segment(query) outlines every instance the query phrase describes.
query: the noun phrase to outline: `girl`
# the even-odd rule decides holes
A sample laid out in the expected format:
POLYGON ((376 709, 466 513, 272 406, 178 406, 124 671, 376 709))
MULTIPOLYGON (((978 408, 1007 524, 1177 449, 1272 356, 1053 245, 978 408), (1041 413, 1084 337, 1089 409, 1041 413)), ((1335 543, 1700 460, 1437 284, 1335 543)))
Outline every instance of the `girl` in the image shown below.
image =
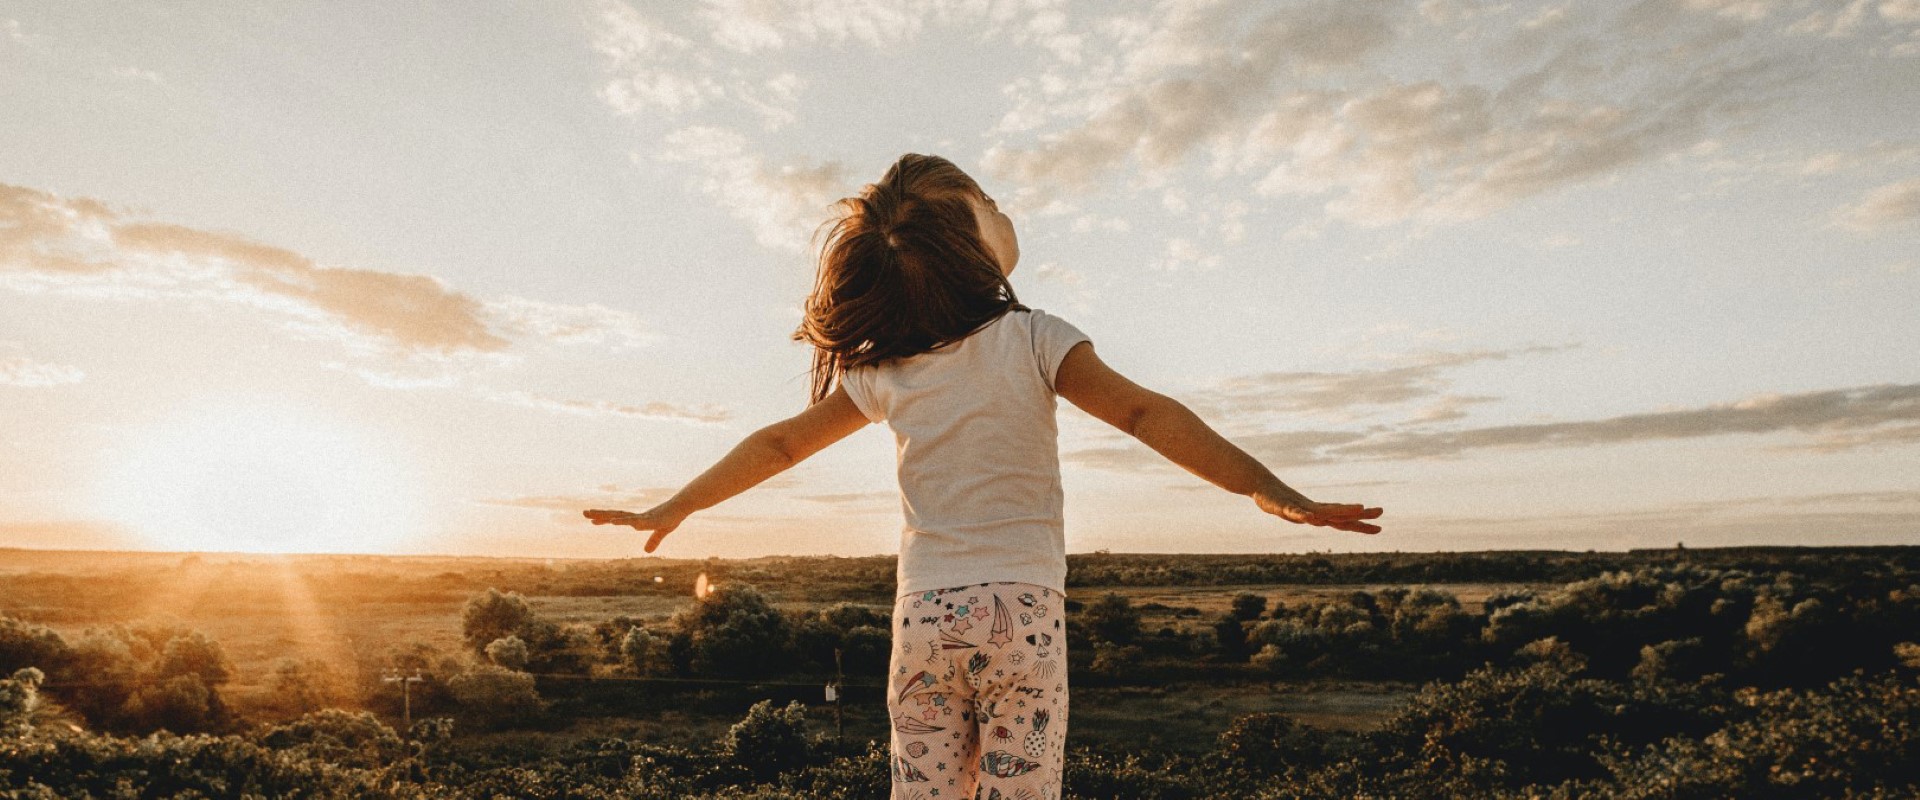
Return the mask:
POLYGON ((1011 221, 970 177, 942 158, 909 153, 898 160, 880 181, 841 201, 821 251, 817 279, 795 338, 814 346, 810 406, 799 414, 756 431, 670 499, 644 512, 585 510, 594 524, 617 524, 652 533, 644 548, 649 554, 688 517, 756 485, 870 423, 886 422, 895 434, 903 514, 887 704, 892 726, 893 798, 1055 799, 1060 795, 1067 711, 1064 612, 1065 563, 1055 395, 1142 441, 1174 463, 1288 521, 1372 535, 1381 508, 1315 502, 1289 487, 1175 400, 1140 387, 1103 364, 1086 335, 1064 320, 1018 303, 1008 279, 1020 255, 1011 221))

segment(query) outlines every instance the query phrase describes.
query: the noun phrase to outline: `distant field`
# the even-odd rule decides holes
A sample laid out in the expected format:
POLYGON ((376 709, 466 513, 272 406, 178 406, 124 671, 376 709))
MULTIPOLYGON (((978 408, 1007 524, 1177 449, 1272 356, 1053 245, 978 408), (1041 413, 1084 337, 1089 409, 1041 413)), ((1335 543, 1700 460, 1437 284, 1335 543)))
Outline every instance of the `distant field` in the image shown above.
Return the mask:
MULTIPOLYGON (((693 604, 694 576, 704 573, 718 583, 751 582, 782 609, 815 609, 846 601, 885 610, 892 599, 893 564, 890 558, 771 558, 733 561, 648 559, 578 561, 492 558, 57 552, 0 549, 0 613, 49 626, 68 637, 112 625, 168 623, 198 630, 220 642, 238 672, 224 695, 242 709, 262 706, 272 668, 282 658, 320 661, 347 684, 370 685, 395 650, 423 643, 451 656, 462 651, 461 614, 468 599, 490 588, 520 592, 546 620, 590 626, 621 616, 659 623, 693 604)), ((1468 613, 1478 614, 1489 596, 1511 589, 1542 589, 1616 568, 1673 560, 1671 550, 1620 553, 1313 554, 1241 556, 1076 555, 1071 558, 1069 597, 1089 604, 1109 591, 1123 594, 1142 612, 1143 631, 1199 632, 1221 618, 1237 594, 1252 592, 1289 608, 1360 591, 1423 586, 1450 592, 1468 613), (1434 580, 1397 582, 1378 577, 1428 575, 1434 580), (1299 581, 1258 580, 1271 575, 1299 575, 1299 581), (1172 577, 1205 585, 1163 585, 1172 577)), ((1415 686, 1352 681, 1265 681, 1258 670, 1228 670, 1233 680, 1170 683, 1149 689, 1076 682, 1071 731, 1075 739, 1191 751, 1203 750, 1233 717, 1257 711, 1277 711, 1325 729, 1363 730, 1378 725, 1415 686)), ((758 696, 801 699, 823 725, 831 716, 815 685, 709 691, 710 687, 635 683, 567 691, 612 692, 610 701, 580 705, 565 716, 575 732, 618 730, 636 738, 687 743, 709 741, 758 696)), ((1920 559, 1915 549, 1733 548, 1684 554, 1697 562, 1768 569, 1790 561, 1802 575, 1847 574, 1920 559)), ((886 725, 876 690, 852 686, 843 719, 849 737, 884 738, 886 725)), ((852 684, 879 682, 881 675, 848 675, 852 684)))
MULTIPOLYGON (((263 700, 272 667, 280 658, 319 659, 344 678, 359 679, 401 644, 424 643, 450 654, 461 650, 461 611, 469 596, 490 587, 521 591, 544 618, 589 625, 620 616, 660 621, 693 604, 688 575, 710 567, 730 580, 751 580, 738 563, 648 561, 624 563, 623 576, 594 571, 595 591, 606 591, 608 582, 632 587, 630 594, 580 594, 571 563, 500 559, 73 553, 0 550, 0 612, 48 625, 72 638, 91 628, 134 623, 170 623, 200 630, 223 644, 238 673, 226 696, 244 707, 263 700)), ((1148 690, 1077 686, 1072 728, 1077 738, 1153 744, 1179 750, 1202 750, 1234 716, 1255 711, 1280 711, 1325 728, 1364 729, 1376 723, 1411 686, 1255 683, 1242 685, 1176 685, 1148 690)), ((1372 586, 1357 584, 1178 587, 1075 587, 1071 596, 1084 601, 1115 590, 1144 606, 1147 629, 1211 624, 1239 593, 1251 591, 1287 604, 1372 586)), ((611 716, 578 720, 575 727, 663 741, 707 742, 739 715, 740 703, 721 701, 706 714, 699 708, 662 710, 634 720, 611 716)), ((847 705, 843 719, 849 737, 884 738, 886 730, 877 697, 847 705)), ((764 574, 758 576, 783 608, 818 608, 830 601, 794 596, 764 574)), ((1471 606, 1511 584, 1445 584, 1471 606)), ((818 702, 817 690, 789 690, 805 696, 822 724, 829 724, 830 708, 818 702)), ((885 609, 887 597, 866 597, 866 605, 885 609)), ((877 683, 879 675, 848 678, 877 683)))

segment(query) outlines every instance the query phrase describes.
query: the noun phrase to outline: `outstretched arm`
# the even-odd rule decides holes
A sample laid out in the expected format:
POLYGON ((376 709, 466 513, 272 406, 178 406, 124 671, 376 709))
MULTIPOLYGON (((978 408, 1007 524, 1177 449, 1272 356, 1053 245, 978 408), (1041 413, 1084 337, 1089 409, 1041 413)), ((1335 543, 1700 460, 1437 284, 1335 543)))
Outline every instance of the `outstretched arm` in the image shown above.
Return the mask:
POLYGON ((641 531, 654 531, 644 548, 649 553, 690 514, 710 507, 736 495, 785 470, 860 429, 870 422, 850 399, 842 386, 833 393, 795 416, 761 428, 746 437, 725 456, 666 501, 642 513, 609 510, 588 510, 583 513, 596 524, 626 525, 641 531))
POLYGON ((1221 436, 1181 402, 1141 387, 1110 368, 1096 356, 1091 343, 1083 342, 1071 348, 1058 369, 1055 382, 1058 394, 1093 416, 1134 437, 1174 463, 1229 492, 1250 496, 1261 509, 1293 522, 1371 534, 1382 529, 1363 520, 1378 518, 1384 511, 1355 504, 1316 503, 1288 486, 1250 455, 1221 436))

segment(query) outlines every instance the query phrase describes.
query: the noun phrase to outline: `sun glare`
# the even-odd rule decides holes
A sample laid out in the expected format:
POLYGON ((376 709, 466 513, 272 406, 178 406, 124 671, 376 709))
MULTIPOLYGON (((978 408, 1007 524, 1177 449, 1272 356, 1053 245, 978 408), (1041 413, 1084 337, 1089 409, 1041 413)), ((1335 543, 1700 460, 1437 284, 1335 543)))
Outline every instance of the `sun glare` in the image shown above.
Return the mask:
POLYGON ((101 487, 102 512, 132 529, 156 548, 187 551, 302 552, 384 552, 418 530, 420 500, 413 478, 395 453, 364 431, 296 409, 263 404, 203 408, 160 423, 110 455, 101 487))

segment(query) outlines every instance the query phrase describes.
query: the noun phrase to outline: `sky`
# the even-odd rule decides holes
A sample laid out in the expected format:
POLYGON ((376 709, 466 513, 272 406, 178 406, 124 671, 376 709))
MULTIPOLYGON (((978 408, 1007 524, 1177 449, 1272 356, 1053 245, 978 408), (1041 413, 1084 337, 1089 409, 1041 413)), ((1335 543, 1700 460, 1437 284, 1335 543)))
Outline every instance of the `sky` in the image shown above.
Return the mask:
MULTIPOLYGON (((1013 218, 1024 254, 1011 279, 1022 301, 1074 322, 1115 370, 1186 404, 1313 499, 1384 506, 1378 536, 1292 526, 1164 461, 1144 446, 1061 402, 1068 551, 1265 553, 1920 543, 1920 0, 1338 1, 789 0, 260 3, 0 2, 0 547, 427 553, 544 557, 637 557, 644 535, 585 523, 582 508, 643 509, 665 498, 751 432, 805 407, 809 351, 791 338, 813 275, 809 239, 831 209, 906 152, 939 153, 973 174, 1013 218)), ((749 492, 689 519, 658 551, 664 557, 893 553, 901 525, 891 432, 875 424, 749 492)))

